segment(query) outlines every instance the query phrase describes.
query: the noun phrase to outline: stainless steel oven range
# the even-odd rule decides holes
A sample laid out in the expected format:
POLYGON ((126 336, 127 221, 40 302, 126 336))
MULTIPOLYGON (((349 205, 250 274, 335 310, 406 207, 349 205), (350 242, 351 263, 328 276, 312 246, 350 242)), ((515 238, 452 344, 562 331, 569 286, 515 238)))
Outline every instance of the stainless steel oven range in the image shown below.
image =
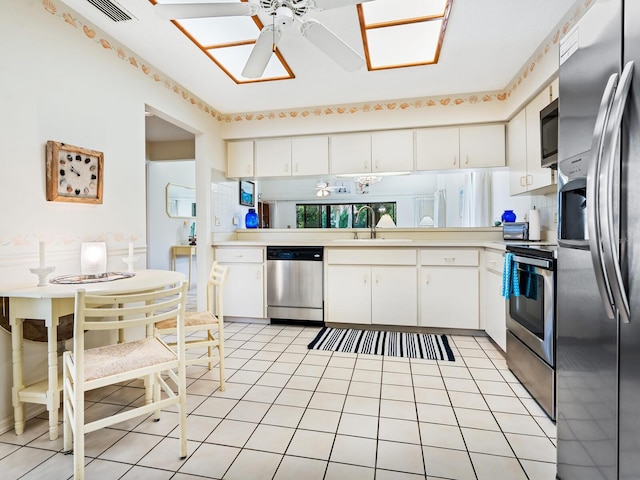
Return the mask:
POLYGON ((556 282, 555 278, 556 264, 556 247, 525 245, 507 245, 507 251, 513 254, 513 268, 517 273, 520 296, 511 295, 508 300, 507 333, 507 363, 509 368, 551 418, 556 419, 556 382, 555 367, 556 363, 555 322, 556 304, 555 300, 556 282))

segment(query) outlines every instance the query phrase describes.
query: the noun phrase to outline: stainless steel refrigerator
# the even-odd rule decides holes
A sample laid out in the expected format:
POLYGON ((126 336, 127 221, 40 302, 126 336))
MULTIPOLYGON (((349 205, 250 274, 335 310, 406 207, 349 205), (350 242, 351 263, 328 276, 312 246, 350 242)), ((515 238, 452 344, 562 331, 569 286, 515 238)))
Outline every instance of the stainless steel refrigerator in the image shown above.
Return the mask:
POLYGON ((557 292, 557 379, 558 479, 567 480, 640 479, 640 235, 640 77, 633 78, 634 69, 640 65, 640 0, 598 0, 563 39, 560 48, 559 159, 559 210, 557 292))

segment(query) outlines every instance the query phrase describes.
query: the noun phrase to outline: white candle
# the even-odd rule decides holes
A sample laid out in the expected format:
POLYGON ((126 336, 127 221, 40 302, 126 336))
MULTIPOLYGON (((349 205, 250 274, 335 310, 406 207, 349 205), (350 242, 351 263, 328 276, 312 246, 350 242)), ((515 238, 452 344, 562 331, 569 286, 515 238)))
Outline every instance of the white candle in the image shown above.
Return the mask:
POLYGON ((129 253, 128 257, 130 258, 133 258, 134 251, 134 247, 132 242, 130 242, 129 245, 129 253))
POLYGON ((45 242, 39 242, 39 268, 45 268, 45 242))

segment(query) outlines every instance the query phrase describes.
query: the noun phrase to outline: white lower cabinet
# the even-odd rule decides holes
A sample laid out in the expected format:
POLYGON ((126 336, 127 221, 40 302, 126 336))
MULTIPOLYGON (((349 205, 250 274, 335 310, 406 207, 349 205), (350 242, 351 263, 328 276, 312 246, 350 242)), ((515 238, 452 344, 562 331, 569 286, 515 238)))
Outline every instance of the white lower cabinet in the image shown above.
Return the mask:
POLYGON ((406 325, 417 326, 417 270, 415 266, 380 266, 372 268, 372 310, 371 323, 385 325, 406 325))
POLYGON ((341 265, 332 265, 327 268, 327 300, 326 304, 327 310, 325 317, 326 321, 340 323, 371 324, 372 297, 371 292, 371 268, 363 266, 341 265))
POLYGON ((327 265, 325 320, 332 323, 344 323, 417 326, 417 282, 416 249, 326 249, 325 254, 327 265))
POLYGON ((421 251, 420 288, 420 325, 430 327, 460 328, 469 329, 479 329, 479 295, 478 250, 452 250, 430 249, 421 251))
POLYGON ((504 263, 503 254, 499 252, 487 251, 484 254, 484 264, 482 272, 481 319, 481 326, 486 332, 503 351, 506 351, 506 325, 507 303, 505 299, 502 295, 502 274, 504 263))
POLYGON ((266 318, 265 275, 265 256, 263 248, 228 248, 220 247, 215 250, 215 258, 220 264, 230 266, 229 274, 223 290, 223 306, 224 316, 254 318, 266 318))

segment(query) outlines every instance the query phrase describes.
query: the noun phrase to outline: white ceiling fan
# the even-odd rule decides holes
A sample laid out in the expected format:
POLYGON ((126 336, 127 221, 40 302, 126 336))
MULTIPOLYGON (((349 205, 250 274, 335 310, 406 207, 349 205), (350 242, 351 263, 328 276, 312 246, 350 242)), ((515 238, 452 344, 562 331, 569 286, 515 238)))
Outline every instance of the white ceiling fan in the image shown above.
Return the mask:
POLYGON ((259 0, 259 4, 246 2, 176 3, 155 4, 155 11, 164 18, 174 20, 196 18, 257 15, 261 11, 272 18, 272 23, 263 27, 241 74, 247 78, 258 78, 262 76, 272 55, 285 29, 295 23, 299 23, 300 32, 308 40, 347 71, 354 71, 362 67, 365 62, 362 56, 320 22, 314 19, 302 19, 311 10, 323 10, 354 5, 373 0, 259 0))
POLYGON ((322 180, 316 184, 316 196, 321 197, 325 197, 330 195, 333 193, 348 193, 347 187, 343 184, 331 186, 328 182, 322 180))

